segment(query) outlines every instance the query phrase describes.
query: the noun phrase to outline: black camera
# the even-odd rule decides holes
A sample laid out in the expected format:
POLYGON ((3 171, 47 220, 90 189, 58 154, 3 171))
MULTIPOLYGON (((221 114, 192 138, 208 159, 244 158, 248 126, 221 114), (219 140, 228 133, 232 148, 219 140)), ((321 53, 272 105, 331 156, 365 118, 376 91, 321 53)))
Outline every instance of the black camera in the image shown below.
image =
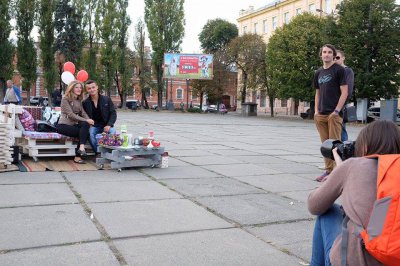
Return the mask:
POLYGON ((332 154, 333 149, 337 148, 337 152, 343 161, 354 156, 355 141, 345 141, 343 142, 339 140, 327 139, 329 140, 324 141, 321 146, 321 154, 326 158, 328 158, 334 160, 333 153, 332 154))

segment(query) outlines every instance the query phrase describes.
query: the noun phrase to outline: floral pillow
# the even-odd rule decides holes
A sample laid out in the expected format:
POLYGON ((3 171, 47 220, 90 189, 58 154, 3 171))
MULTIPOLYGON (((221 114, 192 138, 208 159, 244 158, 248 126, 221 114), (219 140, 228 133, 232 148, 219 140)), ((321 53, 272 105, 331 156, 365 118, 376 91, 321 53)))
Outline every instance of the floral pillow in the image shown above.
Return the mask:
POLYGON ((20 115, 19 113, 19 119, 25 131, 35 131, 35 121, 31 114, 26 110, 24 108, 23 111, 20 115))

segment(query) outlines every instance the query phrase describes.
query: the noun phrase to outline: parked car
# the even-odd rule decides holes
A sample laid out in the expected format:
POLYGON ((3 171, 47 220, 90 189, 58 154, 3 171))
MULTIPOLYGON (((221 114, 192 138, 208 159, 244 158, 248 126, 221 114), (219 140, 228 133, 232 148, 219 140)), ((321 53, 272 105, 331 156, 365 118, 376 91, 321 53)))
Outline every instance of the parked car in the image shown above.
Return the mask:
MULTIPOLYGON (((370 107, 368 110, 368 117, 369 117, 374 120, 376 120, 380 119, 380 107, 370 107)), ((400 121, 400 111, 398 108, 397 111, 397 117, 396 121, 399 125, 400 121)))
POLYGON ((133 110, 137 110, 140 106, 140 102, 137 100, 127 100, 126 103, 126 107, 129 109, 133 110))
POLYGON ((30 99, 30 103, 31 105, 42 106, 47 106, 49 105, 49 101, 48 97, 44 96, 45 97, 39 96, 31 96, 30 99))

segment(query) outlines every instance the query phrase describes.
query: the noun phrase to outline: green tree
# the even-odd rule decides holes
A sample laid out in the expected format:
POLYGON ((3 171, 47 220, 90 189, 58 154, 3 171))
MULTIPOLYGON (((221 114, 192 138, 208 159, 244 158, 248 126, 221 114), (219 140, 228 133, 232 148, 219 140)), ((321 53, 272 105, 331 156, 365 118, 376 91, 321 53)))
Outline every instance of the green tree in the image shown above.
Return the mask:
POLYGON ((126 107, 126 103, 127 95, 129 88, 130 71, 129 70, 129 52, 127 46, 127 31, 131 21, 127 13, 128 1, 126 0, 117 0, 119 13, 117 26, 119 30, 118 43, 118 64, 115 73, 114 77, 120 98, 121 103, 121 107, 126 107))
POLYGON ((163 74, 163 61, 164 53, 172 53, 180 51, 180 46, 184 33, 184 0, 145 0, 145 21, 154 53, 152 58, 155 72, 157 78, 158 98, 158 106, 162 106, 162 96, 163 84, 162 80, 163 74))
POLYGON ((31 85, 35 82, 36 78, 36 50, 34 46, 34 42, 30 35, 33 28, 34 23, 35 11, 35 0, 19 0, 17 3, 16 15, 17 33, 17 39, 18 37, 17 46, 17 67, 22 77, 22 88, 27 91, 27 99, 30 99, 30 95, 31 85))
POLYGON ((136 62, 137 74, 139 78, 139 85, 141 92, 141 106, 143 106, 147 109, 149 108, 146 96, 146 91, 153 86, 151 72, 151 65, 148 64, 148 60, 145 49, 145 25, 141 19, 139 19, 136 24, 135 27, 134 45, 136 54, 136 62))
POLYGON ((12 63, 14 52, 14 45, 10 42, 9 38, 12 28, 10 24, 11 17, 10 2, 7 0, 0 0, 0 60, 0 85, 1 99, 3 99, 4 94, 6 87, 6 80, 11 79, 12 75, 13 67, 12 63))
POLYGON ((246 34, 241 36, 237 37, 230 42, 227 48, 226 57, 224 61, 231 64, 235 64, 237 68, 241 71, 241 103, 245 102, 248 89, 253 90, 260 89, 260 78, 258 75, 264 71, 265 71, 265 59, 266 45, 261 36, 254 34, 246 34), (260 72, 260 68, 264 68, 264 70, 260 72))
POLYGON ((394 0, 350 0, 342 2, 339 8, 338 27, 340 46, 346 53, 346 64, 353 68, 355 75, 355 91, 358 98, 369 98, 373 100, 378 100, 381 98, 388 98, 397 97, 399 88, 400 70, 400 62, 399 58, 400 52, 400 7, 396 4, 394 0))
POLYGON ((203 27, 202 31, 199 35, 199 40, 201 44, 201 47, 205 53, 214 53, 220 51, 225 48, 228 43, 233 39, 238 36, 238 29, 236 25, 225 20, 218 18, 213 20, 209 20, 203 27))
POLYGON ((206 94, 210 102, 221 102, 224 87, 227 83, 229 78, 229 72, 231 72, 231 68, 224 62, 226 49, 227 46, 231 40, 238 36, 238 30, 236 25, 225 20, 219 19, 212 20, 209 20, 204 26, 199 36, 199 40, 202 48, 205 53, 210 53, 214 54, 213 65, 214 78, 211 80, 196 80, 192 81, 193 93, 200 95, 201 102, 200 105, 202 108, 203 95, 206 94))
MULTIPOLYGON (((270 83, 275 93, 272 95, 284 99, 292 98, 296 101, 306 101, 311 102, 312 111, 314 108, 314 98, 315 92, 312 88, 312 79, 315 71, 322 64, 319 55, 319 48, 326 42, 328 42, 329 32, 326 30, 328 21, 326 18, 320 18, 309 13, 305 13, 297 16, 288 24, 281 28, 276 30, 274 34, 270 39, 267 48, 267 73, 270 77, 270 83)), ((269 96, 271 102, 271 96, 269 96)))
POLYGON ((111 88, 114 82, 115 74, 117 70, 118 62, 117 60, 118 56, 119 28, 117 24, 119 23, 118 18, 119 15, 117 7, 117 0, 100 0, 99 3, 98 12, 99 12, 97 20, 98 25, 101 25, 99 29, 101 37, 103 44, 101 50, 101 63, 104 68, 104 80, 105 88, 107 95, 111 96, 111 88))
MULTIPOLYGON (((82 29, 84 42, 88 47, 88 49, 83 51, 81 66, 87 71, 89 75, 89 79, 98 81, 99 76, 98 72, 97 55, 99 48, 99 29, 100 25, 96 23, 96 18, 99 13, 97 12, 98 6, 98 1, 94 0, 83 0, 81 1, 75 1, 78 9, 82 15, 82 25, 85 25, 82 29)), ((101 86, 101 84, 98 85, 101 86)))
MULTIPOLYGON (((38 4, 37 20, 37 24, 39 32, 40 37, 39 42, 39 46, 41 51, 40 56, 43 73, 44 81, 44 86, 50 96, 53 91, 55 86, 56 78, 56 69, 54 57, 54 27, 53 16, 55 8, 55 1, 41 0, 38 4)), ((53 100, 49 96, 50 101, 53 100)))

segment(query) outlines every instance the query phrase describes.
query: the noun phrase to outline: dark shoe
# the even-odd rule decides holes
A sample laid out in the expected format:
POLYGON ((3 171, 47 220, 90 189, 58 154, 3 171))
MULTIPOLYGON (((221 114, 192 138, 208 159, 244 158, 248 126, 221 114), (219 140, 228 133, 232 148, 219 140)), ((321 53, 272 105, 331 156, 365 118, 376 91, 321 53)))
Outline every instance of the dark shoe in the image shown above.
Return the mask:
POLYGON ((74 163, 81 164, 86 164, 86 162, 81 159, 77 160, 74 159, 74 161, 73 159, 74 163))
POLYGON ((87 154, 85 150, 82 150, 78 149, 76 153, 82 157, 87 156, 87 154))
POLYGON ((330 173, 326 171, 324 173, 316 178, 315 181, 320 182, 326 181, 325 180, 328 176, 330 173))

